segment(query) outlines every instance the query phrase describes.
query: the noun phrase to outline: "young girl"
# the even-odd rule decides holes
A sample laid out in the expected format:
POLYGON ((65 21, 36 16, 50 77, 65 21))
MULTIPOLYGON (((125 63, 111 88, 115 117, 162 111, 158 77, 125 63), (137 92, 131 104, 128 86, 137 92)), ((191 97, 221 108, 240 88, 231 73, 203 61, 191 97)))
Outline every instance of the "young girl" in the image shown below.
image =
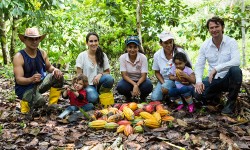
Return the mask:
POLYGON ((178 104, 177 110, 181 110, 184 106, 183 102, 181 98, 182 97, 184 98, 188 105, 188 110, 191 114, 194 110, 194 105, 192 95, 194 88, 190 83, 193 84, 195 84, 195 75, 193 71, 187 64, 187 58, 185 54, 180 52, 178 53, 176 53, 173 59, 174 65, 169 76, 170 80, 174 80, 175 82, 176 87, 175 88, 171 88, 168 92, 169 96, 178 104))
POLYGON ((57 117, 61 119, 63 118, 73 111, 76 111, 80 109, 78 108, 82 108, 84 111, 88 111, 94 109, 94 105, 92 103, 88 103, 87 99, 86 98, 86 91, 85 89, 88 85, 88 80, 86 76, 82 74, 80 74, 80 75, 74 78, 72 83, 73 87, 71 87, 67 86, 65 91, 63 92, 62 97, 65 99, 69 98, 70 102, 70 106, 67 107, 65 111, 62 112, 62 113, 57 117))

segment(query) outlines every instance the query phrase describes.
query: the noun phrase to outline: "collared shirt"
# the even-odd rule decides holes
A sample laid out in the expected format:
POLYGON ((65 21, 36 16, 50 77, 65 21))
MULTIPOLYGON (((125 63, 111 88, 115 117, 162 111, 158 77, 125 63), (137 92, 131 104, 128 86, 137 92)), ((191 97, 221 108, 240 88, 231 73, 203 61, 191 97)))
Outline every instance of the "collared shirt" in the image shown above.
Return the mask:
POLYGON ((146 56, 143 54, 138 52, 137 54, 136 61, 135 59, 134 63, 130 61, 128 53, 126 53, 120 56, 119 60, 120 62, 120 70, 121 72, 125 72, 126 71, 129 77, 134 81, 138 81, 140 79, 141 75, 141 73, 148 73, 148 62, 146 56))
POLYGON ((104 64, 102 68, 98 65, 97 64, 93 64, 91 60, 88 56, 88 55, 87 51, 83 51, 85 52, 81 52, 78 56, 76 60, 76 67, 78 67, 82 69, 83 70, 83 74, 88 77, 88 79, 89 85, 93 85, 93 81, 94 77, 100 73, 101 73, 105 72, 103 71, 110 68, 109 62, 106 54, 103 51, 104 57, 104 64))
POLYGON ((236 40, 225 35, 223 35, 223 39, 220 45, 220 46, 219 50, 215 45, 212 40, 212 38, 206 40, 202 45, 199 51, 199 54, 195 67, 196 83, 201 82, 202 82, 202 78, 205 65, 206 61, 208 61, 209 68, 208 72, 210 75, 210 73, 214 67, 217 72, 217 73, 214 78, 216 79, 220 77, 221 78, 223 78, 227 73, 232 66, 239 66, 240 64, 240 53, 238 49, 237 41, 236 40))
MULTIPOLYGON (((164 81, 169 80, 169 75, 171 71, 171 69, 174 65, 173 61, 171 60, 173 59, 168 60, 165 55, 164 50, 162 47, 161 49, 157 51, 154 55, 154 59, 152 69, 156 71, 156 70, 160 71, 160 73, 162 76, 164 80, 164 81)), ((185 51, 181 48, 177 47, 176 52, 174 52, 174 54, 178 52, 182 52, 183 53, 187 56, 188 62, 190 62, 191 65, 191 62, 188 56, 185 51)))

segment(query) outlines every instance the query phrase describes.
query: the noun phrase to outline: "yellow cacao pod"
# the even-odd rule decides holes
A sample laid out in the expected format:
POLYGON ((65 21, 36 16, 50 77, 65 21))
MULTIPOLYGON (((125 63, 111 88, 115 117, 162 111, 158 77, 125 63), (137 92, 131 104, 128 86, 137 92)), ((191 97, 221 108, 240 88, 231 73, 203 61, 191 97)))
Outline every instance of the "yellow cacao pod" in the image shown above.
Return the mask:
POLYGON ((150 128, 159 128, 160 126, 160 125, 156 119, 145 119, 144 121, 144 125, 150 128))
POLYGON ((161 124, 161 117, 160 113, 156 112, 154 112, 153 115, 155 117, 159 124, 161 124))
POLYGON ((169 114, 171 113, 167 110, 165 109, 161 109, 156 111, 162 116, 164 116, 169 114))
POLYGON ((147 112, 143 111, 144 112, 140 112, 140 116, 145 119, 155 119, 155 117, 151 114, 147 112))
POLYGON ((109 113, 108 109, 103 109, 99 111, 104 115, 107 115, 109 113))
POLYGON ((125 126, 126 125, 121 125, 117 128, 116 132, 119 133, 120 133, 124 132, 125 126))
POLYGON ((124 116, 120 114, 117 114, 113 115, 109 117, 108 116, 107 122, 117 122, 123 119, 124 117, 124 116))
POLYGON ((96 121, 89 122, 88 125, 90 128, 99 129, 103 129, 104 127, 107 123, 105 120, 94 120, 96 121))
POLYGON ((125 116, 127 119, 128 120, 134 120, 134 113, 129 107, 125 106, 123 109, 123 112, 125 116))

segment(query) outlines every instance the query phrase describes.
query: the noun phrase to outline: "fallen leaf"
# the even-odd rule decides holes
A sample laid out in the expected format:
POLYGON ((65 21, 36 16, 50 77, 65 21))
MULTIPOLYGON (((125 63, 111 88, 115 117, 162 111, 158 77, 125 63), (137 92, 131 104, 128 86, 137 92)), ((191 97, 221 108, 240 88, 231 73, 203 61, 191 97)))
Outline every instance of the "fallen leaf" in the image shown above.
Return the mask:
POLYGON ((184 121, 180 119, 177 119, 178 126, 179 125, 185 127, 187 127, 187 123, 184 121))
POLYGON ((25 146, 25 147, 36 146, 38 143, 39 142, 37 138, 34 138, 31 142, 26 145, 25 146))
POLYGON ((234 144, 233 140, 229 137, 222 133, 220 133, 219 138, 220 136, 220 140, 224 141, 223 142, 228 144, 229 145, 233 145, 234 144))

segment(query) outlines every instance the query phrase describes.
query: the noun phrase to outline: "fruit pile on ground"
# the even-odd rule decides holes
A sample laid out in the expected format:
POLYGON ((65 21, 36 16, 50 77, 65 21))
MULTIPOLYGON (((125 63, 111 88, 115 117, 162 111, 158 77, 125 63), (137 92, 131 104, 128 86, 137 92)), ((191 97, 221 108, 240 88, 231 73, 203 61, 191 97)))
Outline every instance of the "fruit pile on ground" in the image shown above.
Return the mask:
POLYGON ((175 120, 174 119, 174 117, 170 116, 170 111, 167 110, 160 102, 156 101, 154 102, 146 103, 142 103, 138 104, 134 102, 121 104, 121 103, 114 104, 114 106, 100 110, 96 110, 91 116, 91 117, 93 121, 89 122, 88 125, 90 128, 98 130, 101 129, 105 129, 109 131, 115 131, 118 133, 123 133, 127 136, 134 133, 143 133, 145 127, 150 128, 158 128, 167 124, 167 122, 175 120))

